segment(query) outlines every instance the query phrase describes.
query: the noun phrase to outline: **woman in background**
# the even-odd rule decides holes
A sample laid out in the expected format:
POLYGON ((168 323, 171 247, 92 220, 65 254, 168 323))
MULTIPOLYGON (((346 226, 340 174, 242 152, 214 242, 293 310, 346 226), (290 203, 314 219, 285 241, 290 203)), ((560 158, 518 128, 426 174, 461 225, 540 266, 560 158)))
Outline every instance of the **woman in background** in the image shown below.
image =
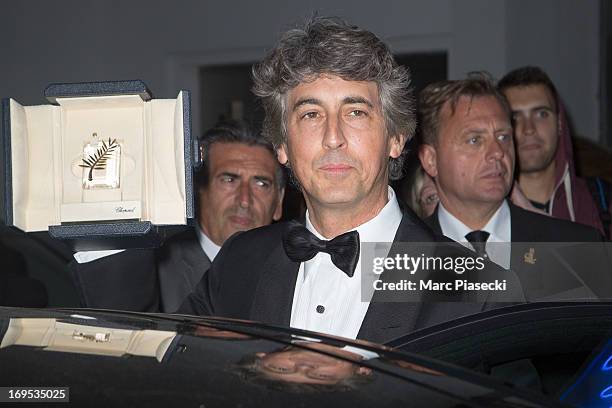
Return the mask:
POLYGON ((437 191, 434 183, 432 179, 423 169, 420 165, 414 167, 414 171, 406 177, 404 182, 409 184, 403 189, 404 193, 404 198, 409 207, 422 219, 429 217, 435 210, 439 201, 437 191))

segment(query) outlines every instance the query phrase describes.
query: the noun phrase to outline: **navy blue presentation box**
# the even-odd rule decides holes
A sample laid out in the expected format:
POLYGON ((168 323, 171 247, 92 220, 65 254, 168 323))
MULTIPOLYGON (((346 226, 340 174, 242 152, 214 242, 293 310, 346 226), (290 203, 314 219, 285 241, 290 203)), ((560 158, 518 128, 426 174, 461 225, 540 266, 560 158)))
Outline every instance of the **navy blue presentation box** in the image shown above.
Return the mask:
POLYGON ((65 241, 76 250, 91 250, 157 247, 166 236, 187 228, 194 223, 193 171, 199 161, 191 132, 190 91, 180 91, 175 99, 153 99, 145 84, 138 80, 48 85, 44 93, 49 104, 24 107, 12 98, 2 99, 2 117, 1 216, 5 224, 27 232, 48 231, 51 236, 65 241))

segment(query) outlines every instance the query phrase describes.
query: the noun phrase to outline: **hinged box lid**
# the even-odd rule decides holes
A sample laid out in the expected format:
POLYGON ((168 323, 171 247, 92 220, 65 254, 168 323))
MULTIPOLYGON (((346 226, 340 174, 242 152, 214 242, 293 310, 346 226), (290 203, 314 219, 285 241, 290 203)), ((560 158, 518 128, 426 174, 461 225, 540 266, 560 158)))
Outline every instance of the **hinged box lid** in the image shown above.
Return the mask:
POLYGON ((146 247, 159 245, 164 230, 193 223, 194 203, 192 182, 194 159, 192 142, 189 91, 180 91, 176 99, 152 99, 143 81, 123 81, 50 85, 44 92, 51 105, 23 106, 13 99, 2 100, 4 223, 27 232, 48 230, 55 237, 68 240, 77 250, 127 247, 146 247))

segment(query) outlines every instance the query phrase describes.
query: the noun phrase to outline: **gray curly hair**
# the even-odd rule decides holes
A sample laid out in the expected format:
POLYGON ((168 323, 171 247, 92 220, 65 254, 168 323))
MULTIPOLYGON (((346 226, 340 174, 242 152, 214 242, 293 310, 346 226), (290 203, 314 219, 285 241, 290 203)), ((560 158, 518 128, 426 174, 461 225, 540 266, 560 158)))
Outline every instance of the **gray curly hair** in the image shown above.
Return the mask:
MULTIPOLYGON (((267 55, 262 62, 253 67, 254 94, 261 98, 265 113, 262 134, 277 148, 287 141, 286 112, 286 96, 288 91, 303 82, 314 81, 320 74, 331 74, 349 81, 371 81, 377 83, 387 136, 407 135, 407 140, 413 137, 416 125, 415 106, 409 71, 396 63, 388 47, 371 32, 349 25, 341 19, 326 17, 315 17, 306 23, 305 27, 287 31, 281 38, 276 48, 267 55)), ((393 180, 401 178, 405 151, 398 158, 389 160, 389 177, 393 180)))

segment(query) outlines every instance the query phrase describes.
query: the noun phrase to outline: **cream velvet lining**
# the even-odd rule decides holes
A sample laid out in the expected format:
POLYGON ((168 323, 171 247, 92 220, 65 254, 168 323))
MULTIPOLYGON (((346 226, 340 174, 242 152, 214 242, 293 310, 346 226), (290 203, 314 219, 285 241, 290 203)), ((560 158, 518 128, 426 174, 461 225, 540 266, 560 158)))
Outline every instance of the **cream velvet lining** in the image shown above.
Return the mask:
POLYGON ((159 99, 144 102, 139 96, 131 95, 70 98, 56 98, 59 105, 23 106, 13 100, 10 101, 11 123, 11 154, 13 201, 13 224, 24 231, 46 231, 49 225, 59 225, 63 222, 87 222, 120 219, 136 219, 157 224, 186 224, 183 116, 183 97, 181 92, 176 99, 159 99), (77 165, 81 163, 83 147, 95 132, 102 139, 117 139, 121 146, 120 188, 109 190, 83 190, 82 185, 82 169, 77 165), (135 211, 118 212, 118 207, 135 211))

